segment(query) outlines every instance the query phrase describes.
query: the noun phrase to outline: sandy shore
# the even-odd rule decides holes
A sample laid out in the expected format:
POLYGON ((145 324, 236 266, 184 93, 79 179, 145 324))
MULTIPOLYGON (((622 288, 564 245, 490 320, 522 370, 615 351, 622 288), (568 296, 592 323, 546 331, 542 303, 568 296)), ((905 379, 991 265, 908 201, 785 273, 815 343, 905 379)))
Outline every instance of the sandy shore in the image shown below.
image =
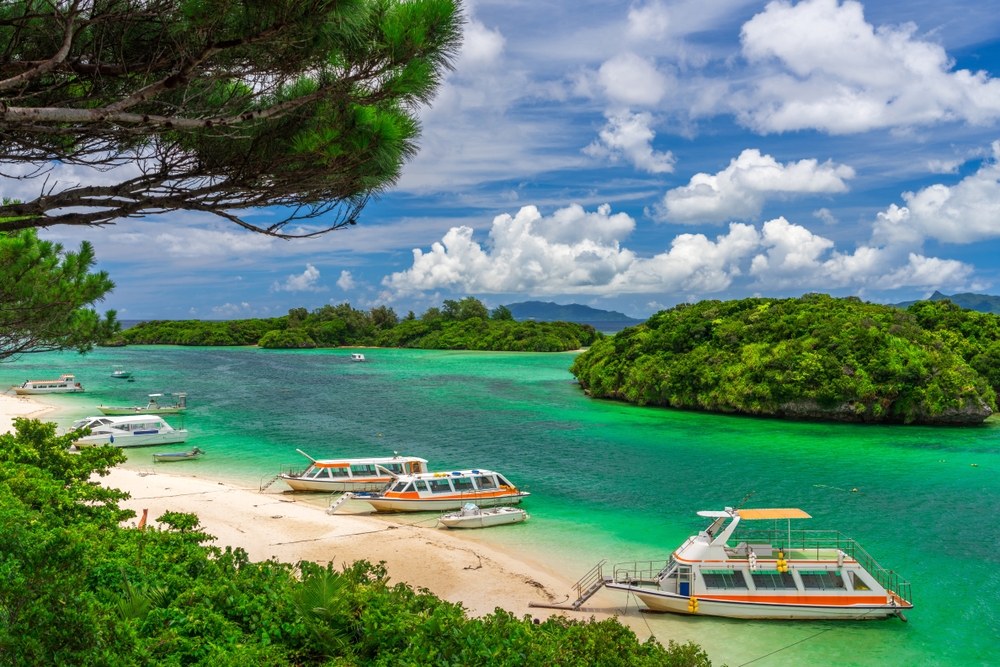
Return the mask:
POLYGON ((10 433, 13 428, 13 421, 14 417, 40 418, 46 414, 54 411, 58 408, 28 398, 11 394, 0 394, 0 433, 10 433))

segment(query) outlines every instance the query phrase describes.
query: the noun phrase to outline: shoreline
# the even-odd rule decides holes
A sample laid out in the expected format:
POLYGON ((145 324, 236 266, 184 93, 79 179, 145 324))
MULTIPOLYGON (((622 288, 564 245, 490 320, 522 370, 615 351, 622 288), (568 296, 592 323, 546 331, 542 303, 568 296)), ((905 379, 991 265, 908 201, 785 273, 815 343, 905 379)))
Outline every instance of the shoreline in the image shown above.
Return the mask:
POLYGON ((13 421, 14 417, 40 418, 44 415, 59 410, 58 406, 52 405, 38 400, 34 397, 21 396, 7 392, 0 394, 0 433, 11 433, 13 429, 13 421))

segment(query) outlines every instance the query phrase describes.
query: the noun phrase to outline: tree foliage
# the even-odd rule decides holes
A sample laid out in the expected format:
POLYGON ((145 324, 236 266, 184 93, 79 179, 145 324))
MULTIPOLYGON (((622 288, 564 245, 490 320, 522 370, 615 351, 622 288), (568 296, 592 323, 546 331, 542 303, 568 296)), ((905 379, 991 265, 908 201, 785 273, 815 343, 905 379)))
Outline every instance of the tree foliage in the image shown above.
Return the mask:
POLYGON ((577 358, 571 370, 591 396, 623 399, 636 403, 729 412, 871 421, 970 423, 981 421, 996 409, 996 391, 1000 389, 1000 329, 998 316, 961 310, 948 302, 919 302, 907 310, 861 302, 857 297, 838 299, 811 293, 798 299, 750 299, 683 304, 652 316, 647 322, 600 341, 577 358))
POLYGON ((403 162, 415 153, 418 130, 416 106, 429 102, 459 46, 461 19, 457 0, 66 0, 9 0, 0 5, 0 161, 22 178, 44 177, 54 164, 97 167, 104 172, 93 184, 61 185, 38 178, 39 194, 34 200, 0 205, 0 231, 63 224, 96 225, 127 217, 181 210, 208 212, 258 232, 284 237, 309 235, 352 224, 368 200, 396 182, 403 162), (269 205, 285 207, 289 215, 262 227, 251 223, 240 212, 269 205), (321 227, 289 229, 289 222, 324 216, 321 227))
POLYGON ((86 448, 79 455, 66 453, 70 438, 54 436, 54 425, 17 419, 17 433, 0 435, 0 664, 21 667, 40 665, 73 665, 101 667, 206 665, 279 667, 336 665, 357 667, 482 665, 486 666, 711 667, 704 651, 692 644, 663 646, 651 639, 643 643, 615 619, 599 622, 579 622, 553 617, 538 625, 499 609, 486 617, 470 619, 461 605, 443 601, 429 592, 390 582, 384 566, 358 562, 339 570, 313 563, 251 562, 243 550, 211 546, 195 515, 168 512, 157 519, 164 527, 139 529, 122 524, 135 515, 118 507, 125 494, 90 482, 92 473, 100 474, 126 457, 114 447, 86 448))
POLYGON ((96 262, 92 246, 84 241, 78 252, 65 252, 61 245, 39 239, 33 229, 0 234, 0 360, 24 353, 69 349, 84 352, 90 350, 94 344, 106 341, 120 329, 112 310, 103 318, 89 306, 104 299, 114 286, 106 272, 91 272, 96 262))

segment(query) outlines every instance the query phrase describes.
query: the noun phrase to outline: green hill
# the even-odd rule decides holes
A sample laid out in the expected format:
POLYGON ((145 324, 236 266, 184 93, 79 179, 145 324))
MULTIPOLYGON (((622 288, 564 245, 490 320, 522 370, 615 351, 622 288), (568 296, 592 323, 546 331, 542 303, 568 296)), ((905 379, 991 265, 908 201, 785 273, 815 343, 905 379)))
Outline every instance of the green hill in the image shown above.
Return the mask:
POLYGON ((506 305, 516 320, 533 319, 537 321, 596 322, 626 322, 638 324, 643 320, 631 318, 620 312, 603 310, 580 304, 559 304, 552 302, 530 301, 506 305))
POLYGON ((571 370, 590 396, 621 399, 639 404, 769 416, 850 421, 943 424, 979 423, 996 409, 996 392, 1000 387, 1000 316, 964 310, 947 300, 917 302, 904 311, 894 307, 861 302, 856 296, 843 299, 810 293, 796 300, 754 298, 727 302, 709 301, 682 305, 653 315, 647 322, 595 343, 588 352, 578 356, 571 370))
MULTIPOLYGON (((950 296, 945 295, 936 290, 928 300, 937 301, 947 299, 960 307, 980 312, 1000 314, 1000 296, 996 296, 983 294, 969 293, 954 294, 950 296)), ((896 304, 892 304, 896 307, 906 309, 919 301, 909 301, 896 304)))

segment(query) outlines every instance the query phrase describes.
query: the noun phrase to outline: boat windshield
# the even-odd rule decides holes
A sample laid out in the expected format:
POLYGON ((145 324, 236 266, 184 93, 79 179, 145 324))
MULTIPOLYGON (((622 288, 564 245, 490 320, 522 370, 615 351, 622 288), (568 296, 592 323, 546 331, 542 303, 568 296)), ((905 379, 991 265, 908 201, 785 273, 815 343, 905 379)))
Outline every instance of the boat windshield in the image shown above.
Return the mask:
POLYGON ((448 479, 443 479, 442 478, 429 480, 427 482, 431 492, 436 494, 439 493, 450 493, 452 490, 448 479))
POLYGON ((498 473, 496 476, 501 486, 505 486, 509 487, 514 488, 514 485, 509 482, 508 480, 498 473))

